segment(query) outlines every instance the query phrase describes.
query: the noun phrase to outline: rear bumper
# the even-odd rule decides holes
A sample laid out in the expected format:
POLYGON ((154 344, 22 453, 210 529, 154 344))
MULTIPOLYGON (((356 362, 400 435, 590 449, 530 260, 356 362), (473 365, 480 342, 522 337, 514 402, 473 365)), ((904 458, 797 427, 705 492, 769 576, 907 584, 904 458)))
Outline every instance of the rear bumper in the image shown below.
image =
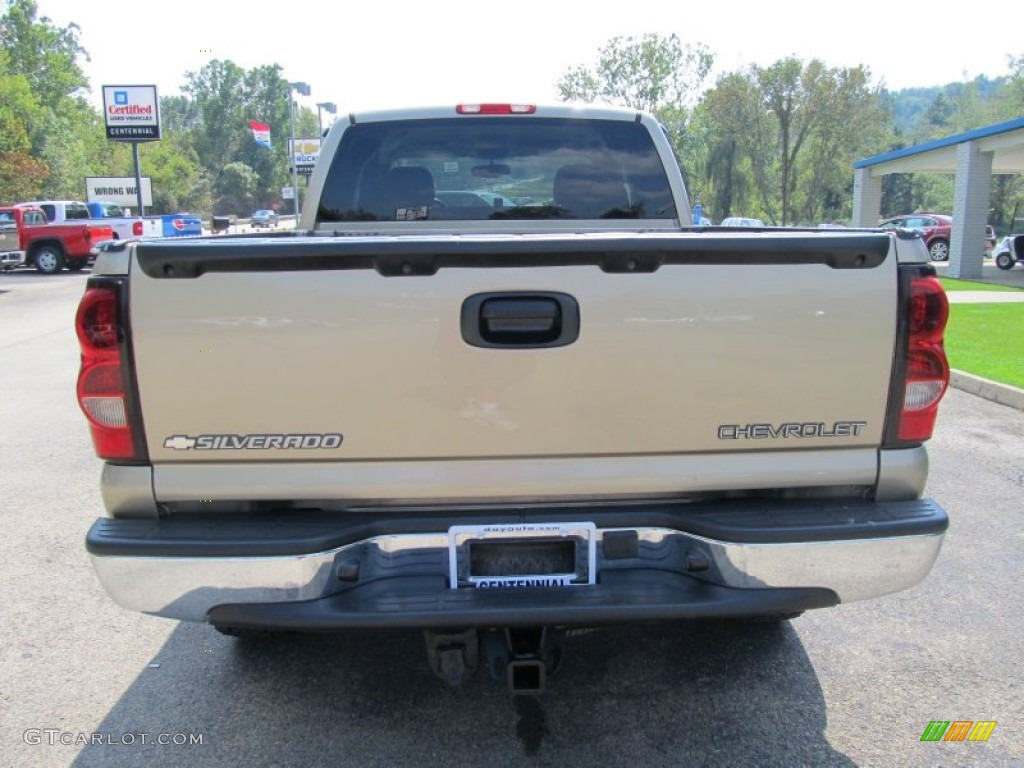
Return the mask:
POLYGON ((90 528, 86 545, 100 580, 115 601, 126 608, 162 616, 236 626, 301 628, 577 625, 638 620, 737 616, 805 610, 879 596, 914 586, 926 576, 938 554, 949 519, 932 500, 886 503, 784 502, 689 504, 657 503, 454 511, 412 510, 354 514, 288 513, 152 520, 100 519, 90 528), (584 586, 492 590, 450 587, 448 528, 454 525, 567 522, 590 521, 596 525, 596 584, 584 586))
POLYGON ((13 268, 25 263, 26 255, 25 251, 10 251, 0 252, 0 267, 7 269, 13 268))

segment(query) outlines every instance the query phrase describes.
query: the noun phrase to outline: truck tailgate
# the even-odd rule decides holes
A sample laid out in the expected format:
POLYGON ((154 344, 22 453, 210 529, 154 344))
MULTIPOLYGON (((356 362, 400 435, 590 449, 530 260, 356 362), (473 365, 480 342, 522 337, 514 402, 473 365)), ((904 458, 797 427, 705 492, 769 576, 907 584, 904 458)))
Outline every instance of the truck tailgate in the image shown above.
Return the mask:
POLYGON ((556 237, 280 238, 260 240, 138 244, 131 268, 131 322, 135 363, 149 453, 154 465, 178 462, 324 462, 592 457, 867 448, 881 444, 896 329, 896 260, 888 234, 772 233, 645 234, 556 237))

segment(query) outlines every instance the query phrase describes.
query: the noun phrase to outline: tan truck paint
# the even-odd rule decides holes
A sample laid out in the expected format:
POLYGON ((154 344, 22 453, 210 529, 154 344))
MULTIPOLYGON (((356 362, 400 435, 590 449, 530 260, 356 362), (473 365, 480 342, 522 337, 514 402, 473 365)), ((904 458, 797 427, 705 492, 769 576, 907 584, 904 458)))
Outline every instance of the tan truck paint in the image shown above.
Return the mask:
POLYGON ((594 267, 527 269, 445 269, 430 277, 385 278, 372 271, 208 274, 192 281, 154 280, 137 270, 132 273, 132 326, 141 343, 135 353, 149 451, 154 464, 285 460, 331 462, 470 458, 620 456, 846 449, 879 445, 887 390, 864 382, 888 380, 895 323, 891 287, 895 281, 895 258, 874 269, 840 271, 817 265, 757 266, 665 266, 651 274, 609 275, 594 267), (479 349, 462 341, 458 322, 462 300, 480 291, 566 291, 580 303, 581 331, 577 343, 554 349, 479 349), (164 446, 175 435, 344 434, 336 450, 176 450, 164 446))

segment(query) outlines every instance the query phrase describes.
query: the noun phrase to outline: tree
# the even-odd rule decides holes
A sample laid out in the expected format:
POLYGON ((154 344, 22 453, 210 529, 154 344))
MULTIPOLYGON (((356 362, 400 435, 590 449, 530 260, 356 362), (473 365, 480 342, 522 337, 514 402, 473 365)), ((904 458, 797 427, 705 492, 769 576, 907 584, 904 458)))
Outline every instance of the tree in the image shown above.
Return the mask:
POLYGON ((590 102, 601 100, 654 113, 665 107, 685 107, 695 102, 703 82, 713 63, 713 56, 703 44, 684 45, 674 33, 666 37, 649 32, 638 39, 631 37, 614 37, 599 50, 598 62, 593 69, 578 65, 563 75, 557 85, 561 100, 590 102))
POLYGON ((218 179, 216 190, 219 195, 217 203, 217 210, 222 211, 239 213, 251 209, 258 182, 258 176, 251 167, 241 162, 234 162, 226 165, 218 179))
POLYGON ((186 73, 185 100, 170 103, 174 119, 187 127, 202 171, 216 191, 222 189, 221 176, 231 163, 242 163, 254 173, 254 189, 241 198, 234 194, 225 196, 241 206, 241 199, 254 199, 264 206, 279 199, 279 190, 287 178, 287 138, 290 134, 288 103, 290 92, 288 84, 280 75, 281 69, 278 65, 267 65, 246 71, 229 61, 214 60, 198 72, 186 73), (270 125, 273 146, 270 151, 256 144, 248 124, 249 119, 270 125))
POLYGON ((814 126, 816 116, 823 107, 825 66, 816 59, 805 67, 797 58, 786 58, 766 68, 753 67, 752 71, 762 97, 764 107, 774 120, 778 141, 772 166, 773 185, 780 194, 781 224, 786 225, 792 218, 792 198, 795 190, 797 160, 814 126))
POLYGON ((915 210, 916 206, 913 180, 915 176, 907 173, 887 174, 882 179, 882 195, 880 209, 883 218, 904 213, 915 210))
POLYGON ((707 92, 698 110, 706 126, 706 148, 703 176, 709 188, 704 197, 718 220, 736 214, 751 214, 757 211, 752 206, 751 193, 753 169, 749 147, 751 143, 762 144, 750 131, 757 123, 758 97, 752 90, 753 82, 742 73, 732 73, 721 76, 713 89, 707 92))
POLYGON ((29 80, 31 90, 42 106, 54 109, 62 107, 64 99, 90 87, 78 62, 79 55, 89 60, 87 53, 77 40, 80 29, 74 22, 66 27, 57 27, 45 16, 37 19, 38 5, 34 0, 6 0, 7 10, 0 20, 0 47, 8 53, 11 72, 23 75, 29 80))
POLYGON ((4 14, 0 19, 0 51, 4 60, 0 67, 0 105, 0 143, 21 142, 20 136, 27 133, 28 145, 23 151, 35 158, 33 163, 17 162, 37 182, 42 168, 47 170, 46 178, 34 188, 34 195, 59 196, 80 196, 85 176, 90 175, 111 155, 102 138, 102 128, 96 111, 88 105, 82 94, 89 86, 78 60, 79 56, 89 57, 78 41, 79 28, 74 23, 64 27, 55 26, 46 16, 39 17, 35 0, 6 0, 4 14), (22 122, 22 127, 12 128, 3 115, 9 108, 22 122))
POLYGON ((0 152, 0 204, 12 204, 23 200, 36 199, 40 196, 43 184, 49 172, 47 165, 22 152, 0 152))
POLYGON ((944 132, 956 110, 954 106, 944 92, 940 91, 924 113, 922 121, 928 134, 936 133, 940 134, 944 132))
POLYGON ((201 118, 195 103, 186 96, 182 95, 160 97, 160 116, 162 130, 171 133, 178 133, 187 134, 199 124, 201 118))
POLYGON ((199 122, 192 131, 194 148, 204 169, 210 172, 212 178, 216 181, 224 167, 235 159, 245 137, 242 128, 245 119, 244 94, 244 71, 231 61, 214 60, 197 72, 186 73, 186 83, 183 89, 193 102, 199 122))
POLYGON ((715 194, 724 196, 725 207, 731 207, 731 193, 721 192, 736 180, 737 153, 744 155, 752 189, 756 192, 759 211, 752 208, 744 212, 784 225, 799 221, 816 224, 817 217, 842 218, 846 213, 852 188, 851 161, 872 151, 885 136, 886 117, 878 89, 871 86, 869 72, 864 68, 830 69, 817 59, 804 63, 791 57, 764 68, 755 65, 720 79, 716 87, 705 96, 704 105, 716 129, 717 156, 712 168, 717 180, 715 194))
POLYGON ((0 152, 27 152, 30 148, 30 130, 41 118, 42 110, 31 89, 28 79, 23 75, 11 72, 9 66, 9 54, 4 49, 0 49, 0 152))
POLYGON ((1004 103, 1003 112, 1009 116, 1024 114, 1024 53, 1017 57, 1008 56, 1011 73, 1007 82, 999 96, 1000 100, 1004 103))
MULTIPOLYGON (((147 142, 140 145, 140 164, 142 175, 152 178, 153 204, 147 212, 158 213, 171 213, 183 211, 200 211, 206 214, 210 206, 202 206, 205 188, 200 187, 201 173, 196 155, 189 145, 186 136, 180 133, 165 134, 162 141, 147 142)), ((120 175, 134 176, 134 162, 129 152, 121 155, 120 175)))
POLYGON ((869 154, 885 139, 889 120, 878 90, 871 85, 869 72, 863 67, 826 70, 819 82, 818 111, 808 135, 804 156, 797 159, 795 197, 792 207, 796 221, 814 225, 823 219, 844 219, 852 213, 853 180, 851 170, 854 160, 869 154))
POLYGON ((43 186, 42 194, 50 199, 81 198, 84 191, 85 177, 103 174, 96 172, 108 169, 111 151, 99 113, 83 102, 75 99, 67 99, 61 111, 46 110, 46 116, 40 127, 38 148, 33 152, 34 156, 46 163, 49 168, 49 174, 43 186))

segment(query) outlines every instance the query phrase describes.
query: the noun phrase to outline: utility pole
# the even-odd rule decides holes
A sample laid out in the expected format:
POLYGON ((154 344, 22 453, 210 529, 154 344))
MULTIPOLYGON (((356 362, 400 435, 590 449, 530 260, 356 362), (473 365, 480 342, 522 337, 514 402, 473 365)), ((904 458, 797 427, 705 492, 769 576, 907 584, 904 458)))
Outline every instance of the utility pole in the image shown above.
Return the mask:
POLYGON ((293 191, 293 202, 296 227, 298 226, 300 211, 299 189, 297 179, 297 164, 295 158, 295 124, 293 92, 308 96, 311 92, 310 86, 304 82, 289 82, 289 105, 291 128, 291 139, 289 149, 289 159, 292 169, 293 191))

